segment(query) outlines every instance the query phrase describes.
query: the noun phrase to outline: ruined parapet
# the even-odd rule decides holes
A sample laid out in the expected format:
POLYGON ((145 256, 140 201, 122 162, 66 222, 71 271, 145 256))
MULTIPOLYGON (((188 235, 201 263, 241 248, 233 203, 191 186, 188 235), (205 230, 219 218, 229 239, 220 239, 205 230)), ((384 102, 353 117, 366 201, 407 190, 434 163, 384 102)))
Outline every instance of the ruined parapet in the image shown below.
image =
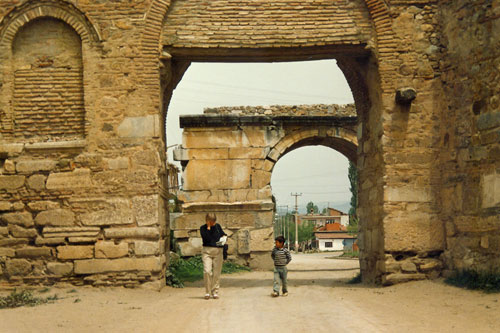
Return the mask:
POLYGON ((312 104, 310 105, 280 105, 258 106, 240 106, 204 108, 204 114, 223 115, 252 116, 324 116, 347 117, 355 117, 357 116, 355 104, 340 105, 336 104, 312 104))

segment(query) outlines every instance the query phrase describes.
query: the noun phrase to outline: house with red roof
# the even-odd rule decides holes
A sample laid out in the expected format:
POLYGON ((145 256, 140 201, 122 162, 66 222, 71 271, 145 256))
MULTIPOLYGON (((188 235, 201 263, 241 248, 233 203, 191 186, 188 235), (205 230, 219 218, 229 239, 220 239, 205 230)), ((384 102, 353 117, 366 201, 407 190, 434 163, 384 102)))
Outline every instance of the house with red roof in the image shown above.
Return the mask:
POLYGON ((320 251, 337 251, 352 250, 357 237, 354 235, 348 233, 346 226, 336 222, 334 223, 329 223, 317 229, 314 233, 317 247, 320 251))

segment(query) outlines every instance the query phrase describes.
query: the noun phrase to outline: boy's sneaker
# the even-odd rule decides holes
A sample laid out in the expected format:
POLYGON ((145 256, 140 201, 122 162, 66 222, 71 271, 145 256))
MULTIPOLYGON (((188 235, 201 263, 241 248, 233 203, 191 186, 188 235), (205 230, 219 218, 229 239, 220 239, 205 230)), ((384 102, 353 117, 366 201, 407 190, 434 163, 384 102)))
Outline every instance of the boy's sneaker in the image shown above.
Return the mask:
POLYGON ((204 298, 205 300, 209 300, 210 299, 210 295, 209 294, 205 294, 204 298))
POLYGON ((282 296, 286 297, 287 295, 288 297, 288 292, 283 292, 282 296))
POLYGON ((279 295, 280 294, 276 292, 272 292, 271 296, 274 297, 278 297, 279 295))
POLYGON ((218 294, 213 294, 213 298, 215 299, 219 299, 219 298, 218 294))

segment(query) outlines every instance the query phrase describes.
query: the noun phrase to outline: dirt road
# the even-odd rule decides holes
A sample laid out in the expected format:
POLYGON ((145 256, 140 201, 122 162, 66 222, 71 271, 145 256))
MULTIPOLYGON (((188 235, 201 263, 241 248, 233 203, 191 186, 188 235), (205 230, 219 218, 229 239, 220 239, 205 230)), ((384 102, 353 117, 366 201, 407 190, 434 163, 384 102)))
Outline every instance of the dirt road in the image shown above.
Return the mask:
POLYGON ((69 293, 74 288, 58 289, 53 287, 47 295, 57 294, 65 299, 50 304, 29 308, 0 310, 0 332, 197 332, 353 332, 500 332, 500 295, 467 291, 447 286, 440 282, 417 282, 382 288, 346 285, 344 281, 358 273, 358 262, 353 260, 324 259, 332 255, 317 254, 313 255, 294 255, 294 260, 289 266, 289 297, 271 298, 272 272, 250 272, 223 276, 220 300, 203 300, 202 283, 198 282, 181 289, 164 288, 161 292, 115 288, 111 289, 79 288, 69 293))

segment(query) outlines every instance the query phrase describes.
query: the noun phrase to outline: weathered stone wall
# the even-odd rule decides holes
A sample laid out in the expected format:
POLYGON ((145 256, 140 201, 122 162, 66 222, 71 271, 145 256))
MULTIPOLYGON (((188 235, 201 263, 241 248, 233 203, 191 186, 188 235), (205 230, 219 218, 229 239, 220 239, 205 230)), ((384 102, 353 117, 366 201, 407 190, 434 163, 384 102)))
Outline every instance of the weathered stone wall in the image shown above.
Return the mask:
MULTIPOLYGON (((244 113, 232 113, 233 108, 219 108, 223 114, 214 114, 215 109, 201 116, 181 116, 181 125, 184 129, 182 147, 174 151, 174 158, 181 161, 184 167, 183 176, 183 188, 178 197, 183 202, 181 215, 176 218, 172 227, 182 255, 189 256, 201 253, 202 243, 198 229, 204 222, 206 212, 215 212, 220 223, 228 234, 229 254, 236 260, 255 268, 266 268, 273 267, 269 251, 274 247, 273 236, 273 219, 275 210, 270 183, 274 164, 286 153, 301 146, 316 144, 325 145, 342 152, 352 159, 356 159, 356 117, 328 116, 305 116, 295 115, 283 118, 283 114, 292 107, 283 106, 280 112, 278 105, 270 108, 258 107, 246 107, 244 113), (264 116, 259 113, 265 109, 272 112, 264 116)), ((317 106, 300 106, 301 110, 308 114, 317 109, 317 106)), ((334 105, 324 108, 326 114, 329 109, 343 109, 334 105)))
POLYGON ((445 101, 441 118, 440 140, 442 147, 440 159, 443 184, 440 191, 441 201, 441 218, 446 224, 447 248, 443 257, 447 270, 460 269, 492 270, 500 267, 500 37, 500 1, 492 1, 443 1, 440 9, 441 39, 445 50, 441 64, 445 101))
MULTIPOLYGON (((363 149, 383 151, 384 170, 383 197, 378 199, 383 201, 383 246, 385 254, 384 276, 382 282, 395 283, 411 279, 421 279, 438 275, 441 267, 438 258, 445 248, 443 223, 439 218, 438 194, 436 190, 440 185, 438 156, 439 150, 439 118, 442 111, 442 91, 439 76, 439 63, 441 47, 439 39, 438 20, 438 8, 436 2, 428 1, 397 1, 392 6, 392 40, 394 51, 389 62, 394 71, 386 76, 381 72, 381 80, 387 82, 381 87, 391 87, 391 91, 382 91, 381 108, 377 107, 383 118, 381 132, 376 133, 382 137, 375 147, 371 144, 363 149), (410 104, 396 103, 393 92, 404 87, 414 88, 417 92, 416 98, 410 104)), ((361 196, 370 202, 371 190, 365 191, 381 178, 361 179, 360 190, 361 196)), ((379 242, 378 237, 381 232, 369 233, 362 234, 368 243, 379 242)), ((377 126, 366 122, 362 128, 372 135, 377 126)), ((368 163, 376 163, 376 157, 372 157, 368 163)), ((361 218, 362 225, 371 217, 361 218)), ((381 246, 374 246, 375 250, 381 246)))
POLYGON ((133 286, 150 281, 159 287, 164 281, 168 228, 166 206, 165 147, 159 109, 160 84, 157 47, 153 69, 148 61, 146 41, 155 37, 143 37, 151 1, 104 2, 98 1, 4 1, 0 2, 0 169, 0 279, 13 284, 64 281, 80 284, 133 286), (152 71, 153 87, 145 83, 143 75, 152 71))
MULTIPOLYGON (((245 135, 231 127, 214 132, 189 128, 220 148, 209 151, 200 146, 187 153, 188 165, 198 165, 234 173, 224 185, 233 189, 216 189, 207 198, 240 197, 242 183, 250 180, 234 170, 249 169, 253 179, 249 197, 264 201, 258 189, 264 188, 275 160, 298 145, 292 143, 310 144, 319 138, 356 160, 360 171, 361 267, 365 281, 385 283, 434 276, 441 252, 448 268, 492 266, 498 258, 498 178, 498 1, 373 0, 341 1, 230 1, 166 0, 126 1, 0 0, 0 277, 13 283, 47 281, 66 279, 80 283, 132 285, 144 281, 161 281, 167 259, 163 245, 169 228, 165 218, 166 178, 164 118, 172 92, 191 61, 285 61, 336 58, 352 90, 359 121, 356 154, 325 127, 310 128, 294 136, 301 126, 292 127, 281 141, 290 143, 275 146, 266 156, 272 160, 252 165, 275 135, 248 126, 245 135), (35 42, 47 47, 26 48, 26 43, 42 30, 30 29, 35 26, 61 26, 60 34, 49 32, 35 42), (395 103, 396 90, 411 87, 418 93, 412 103, 395 103), (205 163, 202 157, 217 156, 219 169, 205 163), (226 140, 255 145, 249 151, 226 140), (64 85, 56 82, 58 73, 65 73, 64 85), (49 95, 55 92, 61 96, 69 104, 49 95), (28 82, 35 78, 45 83, 36 85, 28 82), (106 246, 115 249, 102 257, 106 246)), ((266 202, 260 203, 264 215, 269 214, 266 202)), ((198 184, 188 181, 194 192, 198 184)), ((230 222, 229 214, 220 220, 230 222)), ((259 222, 265 218, 249 216, 259 222)), ((186 139, 195 144, 194 136, 186 139)))

